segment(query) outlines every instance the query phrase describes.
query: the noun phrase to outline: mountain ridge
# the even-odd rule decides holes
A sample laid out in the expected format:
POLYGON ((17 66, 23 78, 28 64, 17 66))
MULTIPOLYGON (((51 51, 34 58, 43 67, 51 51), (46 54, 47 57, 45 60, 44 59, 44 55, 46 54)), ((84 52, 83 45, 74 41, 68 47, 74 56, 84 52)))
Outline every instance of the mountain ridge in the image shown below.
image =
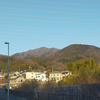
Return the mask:
POLYGON ((42 48, 38 48, 33 50, 29 50, 25 52, 13 54, 12 56, 22 58, 27 58, 36 57, 43 58, 61 49, 52 48, 40 47, 42 48))
POLYGON ((54 60, 54 61, 66 63, 70 61, 76 61, 82 59, 87 59, 92 57, 92 58, 96 59, 97 62, 100 62, 100 48, 92 45, 78 44, 72 44, 62 49, 50 48, 43 47, 32 50, 26 51, 28 52, 17 53, 11 56, 14 56, 12 57, 27 58, 33 58, 31 57, 36 58, 36 57, 40 58, 44 58, 48 60, 54 60))
POLYGON ((72 61, 76 61, 80 59, 87 59, 91 57, 97 60, 98 61, 100 61, 99 58, 100 60, 100 48, 95 46, 90 45, 78 44, 74 44, 70 45, 58 51, 53 54, 49 55, 51 56, 46 57, 46 59, 50 59, 62 62, 64 63, 65 62, 72 61))
MULTIPOLYGON (((51 67, 52 65, 55 70, 64 70, 65 67, 67 63, 71 62, 75 62, 79 60, 83 60, 91 58, 94 58, 96 63, 96 64, 100 64, 100 48, 95 46, 90 45, 76 44, 72 44, 74 45, 70 45, 62 49, 61 50, 57 49, 58 50, 52 53, 49 51, 49 49, 43 47, 41 52, 41 49, 35 49, 36 52, 34 53, 38 52, 37 51, 41 53, 39 54, 42 54, 40 58, 39 56, 33 57, 27 56, 27 58, 26 59, 22 58, 14 57, 15 56, 10 56, 10 63, 12 70, 15 70, 15 67, 17 71, 18 68, 16 68, 20 66, 22 69, 25 68, 27 69, 30 65, 32 68, 33 69, 40 70, 40 69, 42 70, 44 68, 51 70, 51 67), (50 52, 49 53, 49 54, 47 53, 46 55, 45 49, 50 52)), ((0 55, 2 56, 0 56, 1 62, 1 69, 3 68, 2 66, 2 65, 5 66, 4 69, 6 70, 8 60, 7 56, 0 55), (5 64, 6 62, 6 66, 5 64)), ((26 56, 23 53, 20 55, 26 56)), ((30 49, 29 51, 31 51, 30 49)))

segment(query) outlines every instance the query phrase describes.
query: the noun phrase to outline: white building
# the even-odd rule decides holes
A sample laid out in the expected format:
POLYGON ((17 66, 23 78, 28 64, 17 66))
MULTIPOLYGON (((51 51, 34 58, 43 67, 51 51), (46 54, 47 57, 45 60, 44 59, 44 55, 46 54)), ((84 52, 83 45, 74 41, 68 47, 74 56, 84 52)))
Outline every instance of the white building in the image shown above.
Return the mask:
POLYGON ((35 78, 38 82, 38 80, 45 81, 46 81, 46 75, 43 73, 39 73, 37 74, 36 74, 35 78))
POLYGON ((62 73, 58 72, 51 72, 49 76, 49 80, 51 81, 55 81, 58 82, 62 80, 63 78, 63 77, 62 73))
POLYGON ((60 81, 65 77, 69 75, 72 75, 72 72, 68 71, 57 72, 55 71, 53 72, 51 72, 49 76, 49 80, 52 81, 60 82, 58 81, 60 81))
POLYGON ((26 72, 26 79, 34 79, 38 81, 38 80, 45 81, 46 81, 46 75, 44 73, 38 72, 26 72))
POLYGON ((26 79, 35 79, 35 75, 41 73, 39 72, 26 72, 26 79))

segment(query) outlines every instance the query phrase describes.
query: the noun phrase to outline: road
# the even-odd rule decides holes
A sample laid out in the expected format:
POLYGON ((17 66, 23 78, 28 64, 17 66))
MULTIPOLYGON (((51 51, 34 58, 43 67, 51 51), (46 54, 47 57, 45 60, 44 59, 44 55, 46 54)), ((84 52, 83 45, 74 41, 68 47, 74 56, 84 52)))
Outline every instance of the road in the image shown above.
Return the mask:
MULTIPOLYGON (((0 88, 0 100, 7 100, 7 94, 5 92, 4 88, 0 88)), ((9 100, 24 100, 26 99, 16 97, 11 95, 9 95, 9 100)))

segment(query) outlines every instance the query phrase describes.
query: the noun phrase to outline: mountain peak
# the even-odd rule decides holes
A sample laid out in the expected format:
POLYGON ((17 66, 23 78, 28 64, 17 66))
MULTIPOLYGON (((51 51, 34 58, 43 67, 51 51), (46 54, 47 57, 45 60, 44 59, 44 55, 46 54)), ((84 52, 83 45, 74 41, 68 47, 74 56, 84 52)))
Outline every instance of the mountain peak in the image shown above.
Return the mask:
POLYGON ((34 57, 38 57, 43 58, 59 50, 60 49, 52 48, 40 47, 42 48, 36 48, 38 49, 31 50, 21 53, 17 53, 11 56, 22 58, 27 58, 34 57))
POLYGON ((72 61, 76 61, 80 59, 87 59, 91 57, 95 59, 100 59, 100 48, 99 48, 95 46, 90 45, 78 44, 74 44, 70 45, 66 47, 61 50, 58 51, 51 55, 46 58, 49 59, 50 59, 62 62, 66 63, 67 62, 72 61))

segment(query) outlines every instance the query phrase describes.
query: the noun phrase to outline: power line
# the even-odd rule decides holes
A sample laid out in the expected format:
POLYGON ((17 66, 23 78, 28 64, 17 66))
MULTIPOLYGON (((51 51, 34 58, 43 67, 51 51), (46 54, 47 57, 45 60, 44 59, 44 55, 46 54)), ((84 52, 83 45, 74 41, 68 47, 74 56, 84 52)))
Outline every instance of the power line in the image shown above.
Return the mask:
POLYGON ((0 7, 0 8, 7 9, 20 10, 29 11, 40 12, 51 13, 55 13, 68 14, 74 14, 87 15, 100 15, 100 14, 95 14, 91 13, 93 14, 85 13, 74 13, 62 12, 49 11, 37 10, 24 9, 16 8, 4 7, 0 7))
POLYGON ((87 9, 81 9, 69 8, 64 8, 56 7, 52 7, 40 6, 27 5, 22 4, 18 4, 10 3, 0 2, 2 4, 15 5, 20 6, 24 6, 33 7, 44 8, 57 9, 61 9, 65 10, 63 9, 68 10, 81 10, 94 11, 100 11, 100 10, 87 9))
MULTIPOLYGON (((29 37, 27 37, 21 36, 23 37, 17 36, 11 36, 7 35, 9 36, 5 35, 0 35, 1 36, 10 37, 10 41, 12 40, 11 38, 14 37, 12 38, 16 37, 16 39, 16 40, 20 41, 19 37, 20 38, 22 39, 23 38, 27 38, 28 39, 29 38, 39 39, 43 40, 41 39, 49 40, 47 39, 56 40, 54 41, 59 40, 73 39, 82 39, 83 38, 84 40, 84 37, 86 41, 86 38, 95 39, 100 38, 98 37, 88 37, 84 36, 82 37, 78 36, 78 37, 73 36, 75 37, 69 36, 68 37, 62 36, 50 36, 52 37, 49 36, 45 38, 42 34, 40 37, 34 37, 36 36, 32 37, 33 36, 29 37), (59 37, 61 38, 56 38, 59 37), (17 39, 17 38, 18 38, 19 39, 17 39)), ((31 39, 29 40, 26 42, 31 41, 31 39)), ((13 41, 14 40, 15 40, 14 38, 13 41)), ((32 39, 32 40, 33 40, 34 39, 32 39)), ((22 41, 22 40, 21 39, 21 41, 22 41)), ((25 39, 25 41, 26 41, 26 40, 25 39)), ((42 42, 42 41, 41 40, 41 42, 42 42)))
POLYGON ((42 22, 46 22, 53 23, 51 22, 56 23, 60 23, 73 24, 95 24, 99 25, 100 23, 87 23, 75 22, 69 22, 57 21, 52 21, 40 20, 27 19, 17 18, 5 17, 0 17, 0 18, 7 19, 20 20, 33 21, 42 22))
MULTIPOLYGON (((95 1, 100 2, 100 0, 81 0, 82 1, 95 1)), ((80 1, 80 0, 79 0, 79 1, 80 1)))
MULTIPOLYGON (((24 33, 24 34, 18 34, 18 33, 9 33, 9 32, 6 33, 6 32, 0 32, 1 34, 0 36, 9 37, 12 38, 13 37, 13 38, 15 37, 18 38, 18 40, 21 40, 19 38, 27 38, 28 39, 28 38, 34 38, 34 39, 55 39, 56 40, 66 39, 66 38, 84 38, 85 37, 85 39, 88 38, 88 37, 86 37, 86 35, 85 36, 80 37, 80 36, 76 37, 75 36, 68 36, 66 37, 65 35, 64 36, 62 35, 63 33, 60 35, 58 36, 58 35, 52 35, 52 36, 50 34, 48 35, 48 34, 44 35, 43 34, 39 35, 34 33, 34 34, 28 34, 28 33, 24 33), (9 35, 9 34, 12 34, 12 35, 9 35), (8 34, 8 35, 7 34, 8 34)), ((68 35, 69 34, 71 35, 71 33, 66 33, 68 35)), ((95 35, 95 34, 91 34, 91 37, 92 35, 95 35)), ((73 33, 73 35, 76 33, 73 33)), ((81 35, 80 33, 79 35, 81 35)), ((92 37, 95 38, 95 37, 92 37)), ((91 38, 89 37, 89 38, 91 38)), ((97 34, 96 34, 97 35, 97 34)), ((99 35, 99 34, 98 34, 99 35)), ((98 37, 99 38, 99 37, 98 37)), ((11 40, 11 39, 10 39, 11 40)), ((14 40, 15 40, 15 39, 14 40)))
POLYGON ((74 18, 65 18, 53 17, 40 16, 27 15, 18 14, 8 13, 1 13, 0 11, 0 14, 7 15, 22 16, 29 17, 34 17, 38 18, 36 17, 41 18, 45 18, 58 19, 63 19, 76 20, 83 20, 96 21, 100 21, 100 19, 86 19, 74 18))
MULTIPOLYGON (((74 33, 71 34, 77 34, 75 32, 91 32, 94 33, 92 32, 99 33, 100 31, 92 31, 80 30, 68 30, 56 29, 57 30, 59 31, 53 32, 47 31, 39 31, 27 30, 22 30, 14 29, 4 28, 0 28, 0 29, 9 30, 22 31, 28 32, 26 31, 30 32, 41 33, 39 32, 48 33, 56 33, 61 34, 59 33, 64 34, 66 34, 67 31, 68 32, 74 32, 74 33), (57 32, 60 31, 62 32, 57 32), (64 32, 62 31, 65 31, 65 33, 64 32)), ((35 28, 38 29, 42 29, 40 28, 35 28)), ((50 29, 48 30, 52 30, 54 29, 50 29)), ((14 33, 12 34, 16 34, 18 33, 14 33)), ((4 31, 3 33, 5 33, 4 31)), ((0 24, 0 26, 1 26, 1 25, 0 24)), ((26 27, 25 26, 25 28, 26 28, 26 27)), ((11 33, 10 32, 10 34, 11 34, 11 33)), ((25 34, 25 33, 24 32, 24 34, 25 34)), ((29 36, 29 33, 28 34, 29 36)))
POLYGON ((92 4, 80 4, 72 3, 68 3, 56 2, 44 1, 31 0, 23 0, 26 1, 30 1, 35 2, 48 3, 58 4, 62 5, 60 4, 69 5, 82 5, 85 6, 83 5, 88 6, 100 6, 100 5, 92 4))
POLYGON ((20 26, 16 26, 4 25, 0 25, 1 26, 11 27, 22 28, 28 28, 35 29, 39 29, 52 30, 59 30, 57 29, 52 29, 46 28, 42 28, 30 27, 26 27, 20 26))

